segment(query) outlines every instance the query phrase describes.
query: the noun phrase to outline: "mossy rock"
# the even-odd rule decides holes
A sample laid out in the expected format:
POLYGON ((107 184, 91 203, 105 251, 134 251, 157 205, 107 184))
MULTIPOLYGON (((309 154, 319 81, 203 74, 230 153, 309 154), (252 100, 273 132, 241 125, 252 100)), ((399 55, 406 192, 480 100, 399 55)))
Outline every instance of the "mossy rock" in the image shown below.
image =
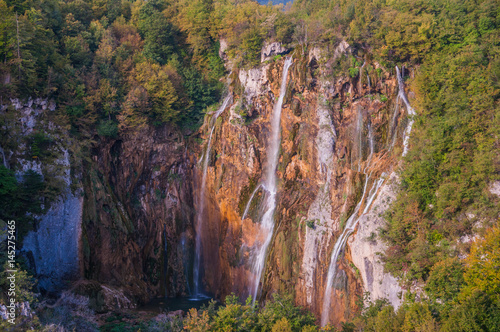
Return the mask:
POLYGON ((89 304, 91 309, 99 313, 108 312, 105 308, 105 304, 104 297, 100 283, 94 281, 89 280, 85 281, 81 281, 73 288, 73 292, 76 294, 90 298, 89 299, 89 304))
POLYGON ((72 290, 73 293, 89 298, 89 307, 97 313, 103 313, 114 310, 135 308, 136 306, 135 302, 131 301, 123 292, 123 291, 102 285, 98 282, 93 280, 82 280, 75 285, 72 290))

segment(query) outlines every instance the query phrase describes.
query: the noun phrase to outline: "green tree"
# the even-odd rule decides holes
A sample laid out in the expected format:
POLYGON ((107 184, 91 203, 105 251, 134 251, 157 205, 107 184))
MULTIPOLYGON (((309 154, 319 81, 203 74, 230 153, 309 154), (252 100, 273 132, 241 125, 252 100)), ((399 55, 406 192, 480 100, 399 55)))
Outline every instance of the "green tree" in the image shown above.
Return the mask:
POLYGON ((177 30, 165 16, 161 11, 166 8, 166 3, 160 0, 152 0, 144 3, 140 9, 138 27, 139 32, 144 39, 144 45, 143 54, 149 59, 162 65, 167 64, 170 58, 175 51, 177 30))

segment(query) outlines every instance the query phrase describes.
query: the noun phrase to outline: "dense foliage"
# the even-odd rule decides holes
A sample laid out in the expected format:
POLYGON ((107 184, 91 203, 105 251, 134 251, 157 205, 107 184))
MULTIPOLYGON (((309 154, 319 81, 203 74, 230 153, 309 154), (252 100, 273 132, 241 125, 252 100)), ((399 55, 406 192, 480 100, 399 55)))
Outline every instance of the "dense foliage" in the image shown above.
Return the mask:
POLYGON ((428 297, 419 301, 410 295, 403 306, 396 311, 385 301, 377 301, 364 311, 363 315, 354 320, 355 326, 365 331, 500 331, 500 278, 498 266, 500 259, 500 228, 495 227, 486 235, 485 239, 479 240, 472 246, 471 253, 465 261, 461 262, 456 258, 449 258, 436 264, 430 271, 429 280, 425 288, 428 297))
POLYGON ((216 309, 215 302, 211 302, 209 306, 204 310, 191 309, 187 317, 184 321, 184 329, 191 331, 302 331, 310 327, 314 327, 315 319, 312 314, 294 305, 293 297, 289 296, 283 296, 275 294, 273 300, 266 303, 264 307, 260 308, 256 305, 251 305, 251 298, 247 299, 246 304, 241 304, 236 296, 232 295, 227 297, 224 305, 216 309))
POLYGON ((154 124, 171 123, 189 127, 199 125, 205 108, 219 100, 223 87, 220 79, 227 73, 218 54, 220 37, 226 41, 229 55, 239 64, 256 64, 260 59, 260 49, 265 38, 290 39, 289 25, 283 12, 272 6, 261 6, 251 1, 212 1, 208 0, 186 1, 86 1, 6 1, 0 1, 1 20, 0 31, 0 78, 3 83, 0 91, 1 97, 53 97, 66 114, 76 133, 89 137, 95 132, 104 137, 114 137, 124 130, 131 129, 149 122, 154 124))

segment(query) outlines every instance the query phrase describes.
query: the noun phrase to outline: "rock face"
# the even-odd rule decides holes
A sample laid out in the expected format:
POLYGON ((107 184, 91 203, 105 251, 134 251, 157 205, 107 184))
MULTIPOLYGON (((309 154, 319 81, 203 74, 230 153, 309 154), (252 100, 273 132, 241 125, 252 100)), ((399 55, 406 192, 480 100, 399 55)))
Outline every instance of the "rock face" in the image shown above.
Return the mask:
POLYGON ((261 53, 261 62, 268 61, 266 60, 271 60, 273 56, 277 55, 281 55, 288 52, 288 49, 284 48, 281 43, 277 42, 269 42, 265 41, 261 53))
POLYGON ((137 302, 143 303, 154 297, 165 296, 189 295, 191 254, 189 248, 193 247, 193 227, 192 170, 194 163, 188 154, 183 136, 174 129, 167 127, 149 127, 125 134, 120 139, 104 140, 97 143, 92 151, 92 162, 85 164, 82 246, 83 268, 85 278, 100 282, 121 290, 137 302))
POLYGON ((77 160, 73 154, 74 143, 65 129, 53 122, 53 117, 58 111, 54 103, 41 99, 30 99, 26 101, 12 100, 10 106, 2 106, 0 110, 3 114, 14 141, 2 140, 1 155, 4 166, 13 168, 20 178, 26 170, 32 170, 57 182, 60 192, 46 213, 37 217, 36 228, 24 237, 22 251, 37 276, 39 288, 51 292, 59 292, 82 278, 89 279, 111 303, 117 299, 120 307, 131 307, 157 296, 189 295, 192 282, 191 269, 194 232, 192 222, 194 207, 192 196, 194 158, 190 157, 184 137, 171 127, 149 127, 122 135, 119 139, 100 139, 97 135, 90 151, 90 159, 77 160), (50 159, 33 158, 30 153, 30 137, 39 132, 50 138, 50 159))
MULTIPOLYGON (((132 306, 158 296, 190 295, 193 284, 193 254, 196 239, 194 227, 196 211, 203 211, 200 233, 201 262, 200 281, 205 292, 221 298, 233 291, 243 297, 248 296, 254 275, 251 258, 260 239, 259 231, 266 191, 263 180, 268 158, 271 115, 280 91, 284 59, 270 60, 273 55, 287 52, 279 45, 267 44, 262 52, 264 63, 253 69, 232 69, 230 89, 233 99, 213 124, 209 115, 199 133, 200 138, 212 138, 205 183, 202 187, 202 158, 205 148, 194 140, 189 142, 175 129, 168 126, 148 127, 125 133, 115 140, 96 137, 91 149, 91 158, 82 162, 80 179, 82 191, 67 191, 46 216, 42 217, 37 233, 30 234, 25 240, 25 250, 31 252, 38 272, 55 284, 67 275, 55 276, 54 264, 70 274, 79 275, 96 283, 96 289, 120 306, 132 306), (54 248, 44 250, 50 243, 54 248)), ((333 279, 327 319, 336 325, 354 315, 359 308, 356 302, 367 291, 371 300, 386 298, 396 307, 400 304, 402 292, 394 278, 384 273, 377 254, 386 248, 377 236, 377 230, 384 222, 382 216, 395 196, 397 178, 393 173, 402 153, 403 137, 407 122, 407 110, 398 96, 398 84, 393 70, 366 59, 354 77, 339 73, 339 68, 352 49, 343 40, 333 49, 295 49, 292 54, 293 63, 289 71, 280 122, 280 152, 276 171, 277 189, 273 235, 268 250, 257 297, 263 302, 275 292, 293 293, 296 303, 310 308, 319 318, 322 314, 329 267, 335 243, 344 230, 346 222, 354 213, 359 223, 335 263, 337 273, 333 279), (364 187, 372 188, 384 173, 388 174, 371 204, 367 203, 364 187)), ((26 161, 26 167, 36 168, 38 164, 26 161)), ((29 128, 31 121, 28 115, 24 125, 29 128)))
POLYGON ((56 111, 56 106, 54 102, 42 98, 30 99, 23 101, 16 99, 10 100, 10 105, 3 105, 0 112, 5 120, 4 124, 10 133, 1 141, 5 146, 0 149, 4 166, 13 169, 20 181, 25 172, 31 170, 52 181, 59 190, 58 196, 44 215, 36 216, 37 221, 34 230, 30 231, 23 239, 22 252, 37 275, 39 288, 46 291, 57 291, 67 286, 69 282, 80 278, 80 249, 81 223, 83 200, 81 191, 72 186, 77 180, 78 175, 71 179, 71 157, 68 148, 72 142, 64 128, 53 122, 53 116, 56 111), (41 134, 50 142, 46 148, 46 157, 32 156, 30 143, 36 134, 41 134))
POLYGON ((54 203, 48 213, 40 218, 39 224, 37 230, 29 233, 25 238, 23 244, 23 251, 27 252, 29 257, 37 274, 38 284, 41 288, 50 291, 55 291, 67 287, 68 282, 79 279, 81 274, 80 267, 80 250, 81 222, 83 202, 83 198, 80 193, 74 194, 68 189, 65 194, 54 203))
MULTIPOLYGON (((337 265, 338 273, 334 279, 329 321, 337 324, 353 315, 358 308, 356 299, 369 291, 371 300, 387 297, 394 306, 399 306, 402 292, 394 278, 385 274, 377 254, 386 249, 377 237, 377 230, 384 222, 381 216, 395 195, 395 175, 387 176, 370 206, 362 197, 364 181, 369 178, 367 185, 370 189, 383 173, 392 174, 401 154, 407 111, 398 96, 398 84, 393 70, 385 70, 376 63, 365 62, 355 78, 335 74, 335 65, 350 53, 350 46, 342 41, 334 50, 311 49, 306 55, 300 48, 294 51, 281 118, 281 150, 277 169, 278 187, 274 234, 268 250, 265 270, 260 283, 259 300, 265 300, 277 291, 295 294, 296 302, 309 308, 319 317, 321 313, 328 269, 333 246, 356 205, 360 204, 358 226, 343 250, 337 265)), ((271 113, 279 92, 284 59, 265 63, 257 68, 233 72, 231 90, 234 102, 228 110, 221 115, 213 133, 212 151, 207 176, 205 229, 202 236, 205 272, 203 280, 207 290, 223 296, 233 291, 244 297, 248 296, 252 277, 252 247, 260 240, 258 232, 265 192, 262 183, 267 157, 271 113)))
POLYGON ((398 179, 394 172, 388 178, 380 189, 377 197, 372 204, 371 211, 360 218, 358 229, 355 235, 351 237, 348 243, 351 253, 352 262, 358 269, 363 282, 364 290, 370 294, 370 300, 387 298, 394 307, 398 307, 402 302, 402 297, 403 291, 393 276, 384 272, 383 266, 378 253, 382 253, 387 249, 381 239, 377 238, 377 229, 384 224, 383 212, 387 210, 391 203, 396 198, 395 193, 397 189, 398 179))

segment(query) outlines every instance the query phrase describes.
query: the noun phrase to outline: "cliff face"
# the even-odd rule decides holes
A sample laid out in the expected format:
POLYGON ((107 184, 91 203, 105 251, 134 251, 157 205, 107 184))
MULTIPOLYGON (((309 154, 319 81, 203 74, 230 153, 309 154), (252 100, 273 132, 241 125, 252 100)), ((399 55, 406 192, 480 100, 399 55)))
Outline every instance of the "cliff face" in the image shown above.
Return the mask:
MULTIPOLYGON (((382 215, 394 196, 395 168, 402 152, 403 135, 407 122, 406 111, 398 97, 397 81, 394 69, 384 69, 376 63, 365 63, 354 77, 335 75, 334 68, 339 58, 350 54, 349 46, 343 42, 334 50, 294 50, 281 116, 281 148, 276 172, 278 185, 273 234, 267 251, 265 268, 260 283, 259 297, 262 301, 276 291, 294 294, 297 302, 321 316, 332 250, 353 211, 359 217, 359 225, 340 256, 331 294, 329 320, 337 323, 350 316, 357 307, 356 302, 365 291, 371 292, 371 300, 387 296, 395 306, 399 305, 401 293, 395 279, 385 274, 376 253, 385 250, 384 245, 376 238, 377 228, 383 224, 382 215), (378 180, 383 184, 367 203, 368 192, 378 180)), ((261 227, 266 191, 263 185, 264 170, 268 162, 271 115, 280 90, 284 61, 279 59, 249 70, 240 70, 232 75, 231 92, 234 96, 234 103, 222 113, 215 127, 205 193, 208 211, 205 216, 202 237, 205 269, 204 282, 213 293, 226 294, 232 291, 244 296, 250 295, 251 281, 255 278, 254 255, 256 245, 263 243, 261 227)))
POLYGON ((192 220, 193 216, 192 181, 193 163, 190 162, 183 136, 174 129, 166 127, 149 127, 123 135, 120 139, 104 141, 96 144, 92 152, 92 161, 85 165, 84 189, 85 193, 83 223, 82 245, 84 276, 119 288, 139 302, 144 302, 155 296, 175 296, 189 294, 189 264, 192 260, 190 249, 193 245, 193 237, 192 220))
MULTIPOLYGON (((13 169, 20 181, 27 170, 38 172, 56 194, 47 211, 37 217, 32 230, 24 236, 22 250, 32 271, 36 273, 40 290, 57 292, 83 277, 105 285, 103 293, 119 294, 126 306, 133 306, 138 302, 146 302, 152 297, 186 295, 190 293, 192 253, 190 249, 194 246, 192 185, 192 171, 194 164, 189 157, 183 136, 176 130, 165 126, 160 128, 150 127, 123 135, 118 139, 96 139, 91 148, 90 159, 79 160, 75 153, 80 151, 63 124, 53 122, 58 110, 55 103, 42 99, 24 101, 12 100, 9 106, 2 106, 3 129, 10 131, 2 140, 1 151, 3 166, 13 169)), ((94 284, 83 284, 76 289, 85 295, 96 296, 94 284)))
MULTIPOLYGON (((286 76, 279 128, 280 134, 272 233, 268 242, 262 228, 263 216, 268 209, 270 188, 266 188, 266 167, 270 162, 271 117, 282 86, 284 58, 273 60, 274 52, 287 52, 278 44, 264 50, 262 66, 252 69, 234 70, 230 76, 231 101, 215 115, 209 114, 200 132, 205 144, 188 144, 178 131, 169 127, 147 127, 123 134, 117 139, 96 139, 91 148, 90 159, 84 161, 79 176, 81 190, 67 191, 42 220, 38 232, 27 236, 25 247, 35 258, 38 274, 51 276, 44 266, 63 264, 66 260, 49 251, 52 261, 39 253, 52 242, 62 242, 77 263, 69 264, 67 269, 77 279, 80 275, 113 288, 136 302, 147 302, 151 297, 188 295, 193 293, 193 264, 200 259, 199 282, 203 290, 219 298, 233 292, 245 297, 252 293, 252 285, 258 284, 257 300, 263 301, 277 291, 294 294, 297 303, 307 307, 325 322, 338 323, 353 315, 364 292, 369 292, 371 300, 386 297, 397 307, 402 293, 394 278, 385 274, 377 253, 385 251, 385 246, 376 236, 377 230, 383 223, 383 214, 394 197, 398 178, 394 173, 403 150, 403 140, 408 121, 406 108, 398 94, 398 84, 395 70, 367 61, 349 76, 338 73, 343 60, 352 50, 343 42, 333 49, 295 49, 291 55, 293 62, 286 76), (265 263, 261 274, 256 271, 256 254, 262 247, 265 253, 265 263), (61 239, 42 233, 52 227, 60 228, 61 239), (199 257, 196 258, 195 221, 199 220, 199 257), (332 259, 337 243, 341 243, 338 260, 332 259), (206 144, 210 137, 211 147, 208 154, 206 144), (197 211, 204 211, 197 220, 197 211), (326 281, 333 270, 331 282, 326 281)), ((68 156, 62 153, 60 159, 68 163, 68 156)), ((82 286, 81 291, 89 293, 90 286, 82 286)))
MULTIPOLYGON (((29 228, 26 220, 16 220, 19 240, 23 239, 21 254, 25 257, 29 267, 37 274, 39 287, 44 291, 52 292, 64 288, 67 282, 80 278, 80 261, 79 248, 81 228, 82 202, 81 191, 77 189, 78 173, 71 177, 72 159, 70 149, 74 141, 68 138, 68 133, 64 126, 54 121, 57 108, 54 102, 42 98, 32 99, 26 100, 11 99, 7 105, 0 105, 0 111, 2 136, 0 150, 3 166, 13 171, 18 182, 24 183, 27 172, 31 171, 40 177, 41 182, 37 186, 44 186, 44 197, 40 198, 34 197, 34 191, 28 199, 38 201, 45 214, 31 216, 36 220, 29 228)), ((13 201, 19 198, 11 197, 13 201)))

